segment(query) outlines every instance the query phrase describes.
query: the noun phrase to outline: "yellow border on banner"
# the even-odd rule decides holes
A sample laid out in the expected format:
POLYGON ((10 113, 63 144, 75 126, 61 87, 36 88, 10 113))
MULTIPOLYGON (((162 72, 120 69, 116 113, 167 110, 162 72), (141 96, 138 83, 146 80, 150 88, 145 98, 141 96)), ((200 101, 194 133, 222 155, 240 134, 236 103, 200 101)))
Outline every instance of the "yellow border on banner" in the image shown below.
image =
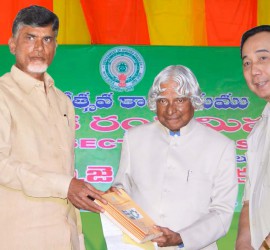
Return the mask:
POLYGON ((84 13, 81 5, 80 0, 53 0, 53 6, 54 12, 58 15, 60 22, 60 27, 58 37, 58 44, 91 44, 91 39, 89 31, 84 17, 84 13))

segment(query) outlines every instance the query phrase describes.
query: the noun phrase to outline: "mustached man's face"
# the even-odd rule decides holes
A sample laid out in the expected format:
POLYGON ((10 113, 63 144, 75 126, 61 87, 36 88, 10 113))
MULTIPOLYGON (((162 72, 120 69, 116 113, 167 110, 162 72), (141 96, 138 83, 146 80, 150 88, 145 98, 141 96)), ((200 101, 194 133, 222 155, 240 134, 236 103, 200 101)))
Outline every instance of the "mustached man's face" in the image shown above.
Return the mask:
POLYGON ((56 40, 55 33, 52 29, 51 25, 44 27, 39 27, 23 26, 18 30, 17 35, 9 40, 9 45, 11 53, 15 55, 16 59, 16 66, 21 70, 35 78, 39 80, 43 80, 43 75, 46 70, 51 63, 54 57, 57 44, 56 40))

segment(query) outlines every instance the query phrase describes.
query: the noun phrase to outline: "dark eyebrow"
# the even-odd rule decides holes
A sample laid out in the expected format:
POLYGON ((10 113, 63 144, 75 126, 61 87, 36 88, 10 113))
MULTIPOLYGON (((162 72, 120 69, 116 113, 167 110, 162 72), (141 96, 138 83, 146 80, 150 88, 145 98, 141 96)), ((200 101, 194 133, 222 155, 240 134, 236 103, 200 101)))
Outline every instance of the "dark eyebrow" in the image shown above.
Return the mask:
POLYGON ((269 53, 269 50, 265 49, 258 49, 260 50, 256 50, 255 53, 265 52, 269 53))
MULTIPOLYGON (((255 53, 259 53, 264 52, 270 53, 270 51, 266 49, 258 49, 260 50, 256 50, 255 53)), ((243 60, 248 56, 243 56, 242 59, 243 60)))
POLYGON ((27 36, 35 37, 37 36, 31 33, 26 33, 27 36))
POLYGON ((55 36, 51 36, 47 35, 49 36, 45 36, 42 38, 49 38, 53 39, 54 37, 55 36))

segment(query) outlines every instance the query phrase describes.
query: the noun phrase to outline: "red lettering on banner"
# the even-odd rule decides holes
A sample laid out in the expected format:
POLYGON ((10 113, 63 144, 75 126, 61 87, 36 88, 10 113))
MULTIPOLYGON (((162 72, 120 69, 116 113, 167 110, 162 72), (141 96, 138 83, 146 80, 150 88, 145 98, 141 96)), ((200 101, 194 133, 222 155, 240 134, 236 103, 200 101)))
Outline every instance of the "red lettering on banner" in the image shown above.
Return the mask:
POLYGON ((248 147, 247 142, 245 139, 240 139, 242 140, 237 140, 236 143, 236 148, 242 150, 247 150, 248 147))
MULTIPOLYGON (((106 117, 96 116, 92 116, 93 120, 89 123, 89 127, 94 130, 100 132, 112 132, 117 130, 120 128, 127 130, 132 127, 134 127, 143 124, 149 123, 150 121, 144 118, 138 117, 133 117, 127 118, 121 122, 122 121, 118 121, 118 115, 111 115, 106 117)), ((216 117, 196 117, 195 119, 199 122, 217 131, 222 132, 226 132, 231 133, 236 132, 242 129, 244 131, 249 133, 252 129, 254 125, 258 120, 260 118, 253 119, 245 117, 241 119, 246 123, 242 124, 240 120, 234 119, 229 119, 226 121, 220 118, 216 117)), ((80 128, 79 117, 80 116, 76 116, 76 129, 80 128)), ((153 116, 153 121, 158 120, 157 116, 153 116)))
POLYGON ((143 124, 149 123, 150 122, 146 119, 137 117, 130 117, 132 118, 128 118, 123 121, 122 121, 121 125, 124 130, 126 130, 132 127, 136 126, 143 124), (133 126, 131 124, 131 123, 134 122, 137 124, 133 126), (139 124, 136 123, 138 122, 139 124))
POLYGON ((93 166, 89 165, 91 166, 87 166, 86 173, 86 179, 88 182, 95 183, 110 183, 113 181, 113 177, 114 173, 113 172, 113 168, 110 166, 93 166))
POLYGON ((114 139, 105 138, 98 141, 98 146, 101 148, 108 149, 112 149, 117 147, 116 143, 114 139))
POLYGON ((82 138, 79 140, 80 144, 79 146, 80 148, 91 149, 95 149, 97 148, 96 143, 96 139, 92 138, 82 138))
POLYGON ((242 167, 244 168, 237 168, 237 173, 238 183, 242 184, 245 183, 246 179, 246 167, 242 167))
POLYGON ((259 119, 260 118, 254 119, 248 118, 244 117, 246 118, 242 118, 245 123, 242 127, 243 131, 248 132, 248 133, 251 132, 251 131, 253 128, 255 124, 259 119))
POLYGON ((80 117, 79 115, 75 115, 75 130, 79 130, 81 126, 79 121, 80 117))
POLYGON ((111 132, 117 130, 120 126, 119 122, 116 120, 118 120, 118 116, 114 115, 113 115, 106 117, 102 118, 99 116, 93 116, 93 121, 89 123, 90 128, 91 128, 96 131, 107 132, 111 132))
POLYGON ((123 140, 122 138, 113 139, 111 138, 105 138, 98 140, 95 138, 80 138, 78 142, 78 140, 75 140, 75 148, 88 149, 95 149, 98 147, 104 149, 112 149, 117 148, 118 144, 122 144, 123 140))
POLYGON ((201 123, 206 125, 207 126, 216 130, 216 131, 233 132, 240 130, 242 125, 240 121, 233 119, 228 119, 228 122, 232 124, 236 124, 233 126, 234 125, 229 126, 225 121, 219 118, 213 117, 197 117, 196 120, 201 123))

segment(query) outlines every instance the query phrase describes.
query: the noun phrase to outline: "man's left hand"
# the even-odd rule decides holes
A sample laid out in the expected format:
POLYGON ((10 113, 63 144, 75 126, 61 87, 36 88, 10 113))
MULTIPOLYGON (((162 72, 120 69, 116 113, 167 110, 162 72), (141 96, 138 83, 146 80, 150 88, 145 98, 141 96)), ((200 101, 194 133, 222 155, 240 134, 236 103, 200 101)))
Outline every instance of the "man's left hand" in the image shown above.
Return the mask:
POLYGON ((155 226, 157 229, 163 232, 163 235, 159 237, 152 240, 152 242, 156 242, 157 243, 159 247, 176 246, 182 243, 182 240, 180 234, 171 230, 168 228, 167 227, 155 226))

